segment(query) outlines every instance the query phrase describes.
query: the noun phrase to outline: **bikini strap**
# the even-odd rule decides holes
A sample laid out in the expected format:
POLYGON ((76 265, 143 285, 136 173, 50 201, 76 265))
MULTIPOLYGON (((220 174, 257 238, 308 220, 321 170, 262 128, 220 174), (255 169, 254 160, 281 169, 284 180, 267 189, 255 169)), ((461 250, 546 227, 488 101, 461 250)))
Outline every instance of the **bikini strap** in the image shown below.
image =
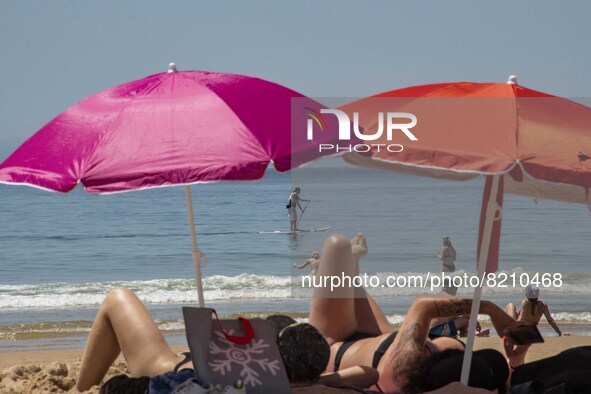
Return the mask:
POLYGON ((357 341, 363 339, 371 338, 377 335, 368 333, 361 332, 356 332, 346 338, 338 349, 335 355, 334 366, 333 371, 336 372, 339 370, 342 359, 345 353, 349 347, 353 345, 357 341))
POLYGON ((191 356, 190 352, 182 352, 184 353, 180 353, 185 356, 183 360, 181 361, 175 366, 173 371, 176 373, 179 369, 181 366, 190 361, 191 361, 191 356))
POLYGON ((398 331, 394 331, 386 337, 379 345, 374 354, 372 362, 372 367, 377 369, 377 367, 380 361, 389 347, 393 342, 395 338, 398 333, 398 331))

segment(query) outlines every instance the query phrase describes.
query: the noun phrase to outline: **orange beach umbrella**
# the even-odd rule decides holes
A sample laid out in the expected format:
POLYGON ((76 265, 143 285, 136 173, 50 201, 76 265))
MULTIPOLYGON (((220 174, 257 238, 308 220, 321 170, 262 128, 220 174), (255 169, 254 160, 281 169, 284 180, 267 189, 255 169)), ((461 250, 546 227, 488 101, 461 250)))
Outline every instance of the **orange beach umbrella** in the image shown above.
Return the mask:
MULTIPOLYGON (((521 195, 590 205, 591 167, 591 108, 576 102, 519 86, 513 75, 506 83, 479 83, 467 82, 445 83, 417 86, 386 92, 350 103, 340 108, 352 118, 357 117, 365 135, 364 144, 354 152, 345 154, 343 159, 352 164, 450 180, 465 180, 480 176, 486 177, 480 221, 477 270, 479 277, 497 270, 503 192, 521 195), (409 118, 410 113, 416 118, 415 125, 407 123, 407 134, 396 122, 396 117, 409 118)), ((473 317, 468 328, 469 334, 461 381, 467 382, 476 322, 473 317)), ((475 290, 471 316, 477 317, 482 289, 478 286, 475 290)))

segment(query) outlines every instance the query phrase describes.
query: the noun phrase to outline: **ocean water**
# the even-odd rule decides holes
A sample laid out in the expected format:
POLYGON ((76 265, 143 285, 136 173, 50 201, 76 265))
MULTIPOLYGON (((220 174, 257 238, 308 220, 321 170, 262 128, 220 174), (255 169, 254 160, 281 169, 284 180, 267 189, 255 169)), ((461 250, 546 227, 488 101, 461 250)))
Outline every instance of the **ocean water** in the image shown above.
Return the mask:
MULTIPOLYGON (((253 315, 284 312, 305 320, 309 308, 310 292, 298 290, 306 270, 293 269, 291 264, 303 262, 313 250, 321 250, 324 238, 333 231, 352 237, 359 231, 368 237, 369 253, 360 266, 363 272, 385 281, 388 276, 425 277, 441 270, 436 255, 443 235, 450 235, 458 256, 456 263, 458 275, 475 273, 476 244, 483 178, 458 183, 352 167, 333 159, 281 175, 270 170, 261 181, 201 184, 192 186, 199 247, 207 256, 207 264, 203 271, 206 305, 214 307, 223 315, 242 313, 253 315), (260 234, 261 231, 288 230, 289 226, 285 204, 293 186, 301 186, 303 198, 311 199, 301 220, 300 228, 331 226, 329 231, 292 234, 260 234)), ((107 195, 90 195, 79 187, 66 196, 21 186, 0 185, 0 351, 31 347, 61 347, 82 346, 99 304, 111 287, 129 287, 136 291, 172 342, 183 342, 181 305, 197 305, 184 188, 174 187, 107 195)), ((506 287, 484 287, 484 297, 501 304, 523 300, 523 281, 538 275, 558 275, 561 280, 541 289, 541 299, 547 302, 558 325, 575 334, 591 336, 591 214, 587 206, 506 196, 504 205, 499 272, 507 276, 506 287)), ((369 289, 392 322, 400 323, 413 297, 440 291, 437 287, 380 287, 369 289)), ((459 296, 471 296, 472 288, 459 288, 459 296)), ((552 334, 552 329, 542 324, 542 334, 552 334)))

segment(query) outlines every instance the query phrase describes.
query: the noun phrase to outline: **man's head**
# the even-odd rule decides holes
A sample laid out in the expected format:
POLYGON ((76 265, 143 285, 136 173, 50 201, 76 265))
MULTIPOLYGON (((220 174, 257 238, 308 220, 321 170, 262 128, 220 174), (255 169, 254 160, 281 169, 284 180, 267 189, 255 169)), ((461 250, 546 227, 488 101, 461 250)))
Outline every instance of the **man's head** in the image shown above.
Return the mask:
POLYGON ((449 236, 444 236, 443 239, 443 245, 450 246, 451 244, 451 240, 449 236))
POLYGON ((300 193, 300 188, 298 187, 297 186, 294 190, 295 193, 300 193))
POLYGON ((320 255, 318 251, 314 251, 311 253, 311 257, 315 259, 319 259, 320 255))

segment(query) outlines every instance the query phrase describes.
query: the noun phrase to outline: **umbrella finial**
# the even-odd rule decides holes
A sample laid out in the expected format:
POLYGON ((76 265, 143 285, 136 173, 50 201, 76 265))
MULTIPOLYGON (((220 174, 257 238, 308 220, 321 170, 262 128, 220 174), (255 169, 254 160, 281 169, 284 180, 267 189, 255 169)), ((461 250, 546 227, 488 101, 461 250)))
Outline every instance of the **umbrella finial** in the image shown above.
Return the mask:
POLYGON ((509 84, 513 84, 517 85, 518 84, 517 81, 517 76, 513 75, 510 75, 506 83, 509 84))
POLYGON ((168 66, 168 73, 172 73, 177 72, 176 64, 174 63, 170 63, 168 66))

